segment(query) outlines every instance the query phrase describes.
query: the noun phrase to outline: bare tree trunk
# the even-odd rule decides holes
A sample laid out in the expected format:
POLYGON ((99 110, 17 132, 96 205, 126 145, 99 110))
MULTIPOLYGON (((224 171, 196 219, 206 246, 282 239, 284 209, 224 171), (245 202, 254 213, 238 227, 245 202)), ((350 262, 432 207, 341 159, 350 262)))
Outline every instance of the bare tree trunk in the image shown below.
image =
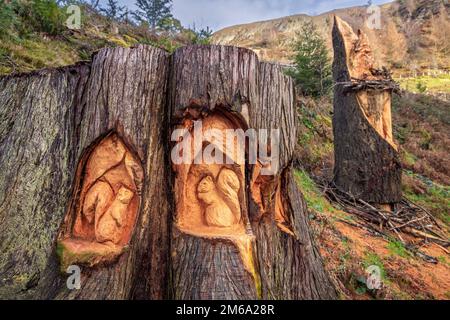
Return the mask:
POLYGON ((389 80, 381 72, 374 69, 372 53, 365 35, 360 31, 356 35, 347 23, 336 17, 333 32, 334 57, 333 72, 335 81, 333 122, 335 158, 334 181, 338 187, 368 202, 384 205, 399 202, 401 198, 401 168, 398 151, 392 137, 391 104, 392 88, 382 88, 382 84, 389 80), (354 83, 355 87, 365 81, 376 84, 374 88, 365 86, 357 90, 347 89, 354 83))
MULTIPOLYGON (((93 63, 0 78, 0 264, 0 298, 62 299, 257 299, 325 299, 337 297, 310 234, 306 206, 293 178, 291 164, 296 137, 293 83, 278 66, 260 63, 253 52, 241 48, 214 46, 193 46, 180 49, 171 56, 155 47, 140 46, 130 49, 104 49, 94 56, 93 63), (171 162, 170 136, 175 128, 192 129, 196 120, 201 120, 205 129, 280 129, 280 163, 273 176, 265 176, 260 173, 267 165, 267 159, 259 157, 255 165, 240 163, 222 165, 189 163, 179 165, 171 162), (81 265, 81 290, 69 290, 66 285, 68 265, 81 265)), ((201 147, 202 151, 215 142, 206 140, 201 147)))

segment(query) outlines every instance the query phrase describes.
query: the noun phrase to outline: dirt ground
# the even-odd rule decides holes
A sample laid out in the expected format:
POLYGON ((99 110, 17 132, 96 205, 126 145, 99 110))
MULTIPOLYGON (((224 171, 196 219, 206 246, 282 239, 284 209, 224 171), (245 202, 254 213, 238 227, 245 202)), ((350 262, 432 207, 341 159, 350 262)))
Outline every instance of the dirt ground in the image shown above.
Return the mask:
MULTIPOLYGON (((438 259, 436 265, 414 255, 397 244, 374 235, 356 225, 357 220, 347 221, 332 213, 316 214, 313 225, 326 266, 340 291, 342 299, 356 299, 360 300, 373 299, 450 299, 450 256, 447 250, 433 243, 423 243, 419 250, 438 259), (371 265, 378 265, 382 271, 382 287, 377 290, 369 290, 364 282, 368 275, 365 270, 371 265)), ((420 240, 409 238, 409 241, 421 242, 420 240)))

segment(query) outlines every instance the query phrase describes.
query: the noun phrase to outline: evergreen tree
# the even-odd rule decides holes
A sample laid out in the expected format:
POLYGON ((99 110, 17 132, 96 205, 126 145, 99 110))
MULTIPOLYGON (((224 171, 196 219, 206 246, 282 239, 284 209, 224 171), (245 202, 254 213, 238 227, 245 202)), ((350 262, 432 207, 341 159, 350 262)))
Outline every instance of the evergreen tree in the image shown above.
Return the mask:
POLYGON ((294 46, 295 53, 294 60, 294 67, 289 70, 288 74, 293 77, 297 85, 301 90, 303 94, 317 97, 328 93, 332 85, 332 79, 331 64, 328 55, 328 50, 324 40, 319 33, 314 23, 311 21, 305 23, 302 27, 294 46))
POLYGON ((210 40, 213 33, 213 30, 208 27, 210 26, 208 26, 205 28, 200 29, 196 34, 197 36, 196 43, 201 44, 210 44, 210 40))
POLYGON ((119 20, 123 18, 125 14, 125 11, 126 7, 124 6, 120 6, 117 0, 108 0, 107 2, 107 6, 104 8, 100 9, 101 12, 105 14, 108 18, 115 20, 119 20))
POLYGON ((172 0, 137 0, 136 3, 138 10, 134 12, 134 17, 140 22, 147 22, 152 30, 156 30, 160 23, 164 20, 172 17, 171 8, 172 0))
POLYGON ((195 23, 192 28, 189 29, 190 37, 191 42, 194 44, 203 44, 205 45, 210 44, 210 40, 213 33, 213 31, 208 25, 206 28, 198 29, 196 28, 195 23))
POLYGON ((175 34, 182 31, 183 29, 181 22, 177 19, 171 16, 169 16, 169 17, 161 19, 158 23, 157 27, 161 30, 165 31, 171 34, 175 34))

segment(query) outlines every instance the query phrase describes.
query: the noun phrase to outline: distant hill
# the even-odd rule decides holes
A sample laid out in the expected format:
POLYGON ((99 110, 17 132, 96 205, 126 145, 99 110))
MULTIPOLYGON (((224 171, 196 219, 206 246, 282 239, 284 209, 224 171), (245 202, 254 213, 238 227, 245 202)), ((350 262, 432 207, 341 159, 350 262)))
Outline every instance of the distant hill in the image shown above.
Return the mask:
POLYGON ((399 0, 381 6, 381 30, 369 29, 366 23, 368 16, 367 7, 362 6, 336 10, 313 17, 302 14, 290 16, 272 20, 234 26, 223 29, 214 34, 212 42, 218 44, 236 45, 249 48, 257 52, 262 60, 290 63, 292 55, 292 45, 303 23, 308 20, 313 20, 325 38, 331 51, 331 32, 333 16, 337 15, 348 22, 355 28, 360 28, 367 34, 376 54, 379 59, 379 63, 395 69, 399 72, 407 72, 415 68, 420 69, 432 68, 437 69, 450 69, 450 4, 448 0, 399 0))

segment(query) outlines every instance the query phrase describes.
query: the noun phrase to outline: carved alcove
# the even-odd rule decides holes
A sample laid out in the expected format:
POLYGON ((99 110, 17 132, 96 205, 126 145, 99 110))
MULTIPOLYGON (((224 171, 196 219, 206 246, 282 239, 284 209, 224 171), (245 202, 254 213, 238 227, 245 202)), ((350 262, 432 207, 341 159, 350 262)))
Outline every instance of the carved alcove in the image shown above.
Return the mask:
MULTIPOLYGON (((183 141, 188 141, 188 136, 195 137, 195 124, 201 122, 202 126, 203 140, 196 148, 194 139, 184 145, 191 154, 189 163, 173 164, 175 175, 174 193, 176 206, 175 223, 175 232, 192 236, 198 239, 203 239, 212 245, 208 250, 208 254, 219 253, 214 250, 214 243, 227 243, 228 250, 238 250, 244 268, 251 274, 253 281, 259 281, 256 273, 253 248, 254 238, 248 218, 246 190, 245 140, 243 148, 238 148, 238 143, 242 141, 236 136, 231 139, 227 148, 226 129, 246 131, 246 122, 238 113, 229 111, 224 108, 216 107, 213 111, 201 112, 194 107, 186 109, 183 117, 178 122, 178 126, 174 129, 187 129, 185 135, 179 138, 178 144, 183 141), (216 156, 215 151, 223 156, 223 163, 209 163, 199 156, 207 154, 216 156), (206 134, 209 129, 214 129, 217 135, 222 135, 223 139, 217 139, 206 134), (229 243, 235 244, 230 248, 229 243)), ((180 154, 184 152, 183 148, 176 149, 180 154)), ((228 263, 219 259, 217 264, 228 263)), ((240 277, 240 273, 234 276, 240 277)), ((230 253, 221 252, 226 255, 230 253)))
POLYGON ((58 254, 60 258, 62 269, 71 264, 84 264, 90 266, 113 261, 121 254, 131 238, 132 232, 135 224, 140 203, 143 179, 143 171, 140 161, 117 133, 112 132, 92 145, 82 158, 78 167, 73 197, 58 242, 58 254))
POLYGON ((282 186, 286 183, 284 178, 286 169, 276 175, 262 175, 261 170, 265 165, 259 161, 253 166, 252 176, 250 182, 250 190, 253 203, 256 205, 257 209, 253 211, 254 216, 252 218, 256 221, 266 218, 273 219, 281 230, 290 235, 294 235, 291 219, 285 210, 286 200, 282 192, 282 186))
MULTIPOLYGON (((233 238, 247 234, 246 227, 248 222, 245 203, 245 161, 240 161, 238 157, 241 150, 237 147, 238 137, 233 138, 233 148, 227 148, 225 129, 240 129, 241 125, 233 116, 223 111, 216 111, 204 117, 193 118, 189 117, 183 119, 178 127, 188 129, 187 134, 195 137, 194 121, 201 122, 203 139, 201 146, 195 147, 196 140, 191 139, 191 163, 174 164, 176 175, 175 190, 177 207, 176 218, 177 228, 186 233, 207 237, 218 237, 233 238), (210 154, 214 157, 218 150, 223 157, 223 164, 209 163, 200 157, 205 154, 210 154), (207 131, 212 129, 224 138, 219 141, 214 137, 205 135, 207 131)), ((185 152, 181 148, 178 152, 185 152)))

